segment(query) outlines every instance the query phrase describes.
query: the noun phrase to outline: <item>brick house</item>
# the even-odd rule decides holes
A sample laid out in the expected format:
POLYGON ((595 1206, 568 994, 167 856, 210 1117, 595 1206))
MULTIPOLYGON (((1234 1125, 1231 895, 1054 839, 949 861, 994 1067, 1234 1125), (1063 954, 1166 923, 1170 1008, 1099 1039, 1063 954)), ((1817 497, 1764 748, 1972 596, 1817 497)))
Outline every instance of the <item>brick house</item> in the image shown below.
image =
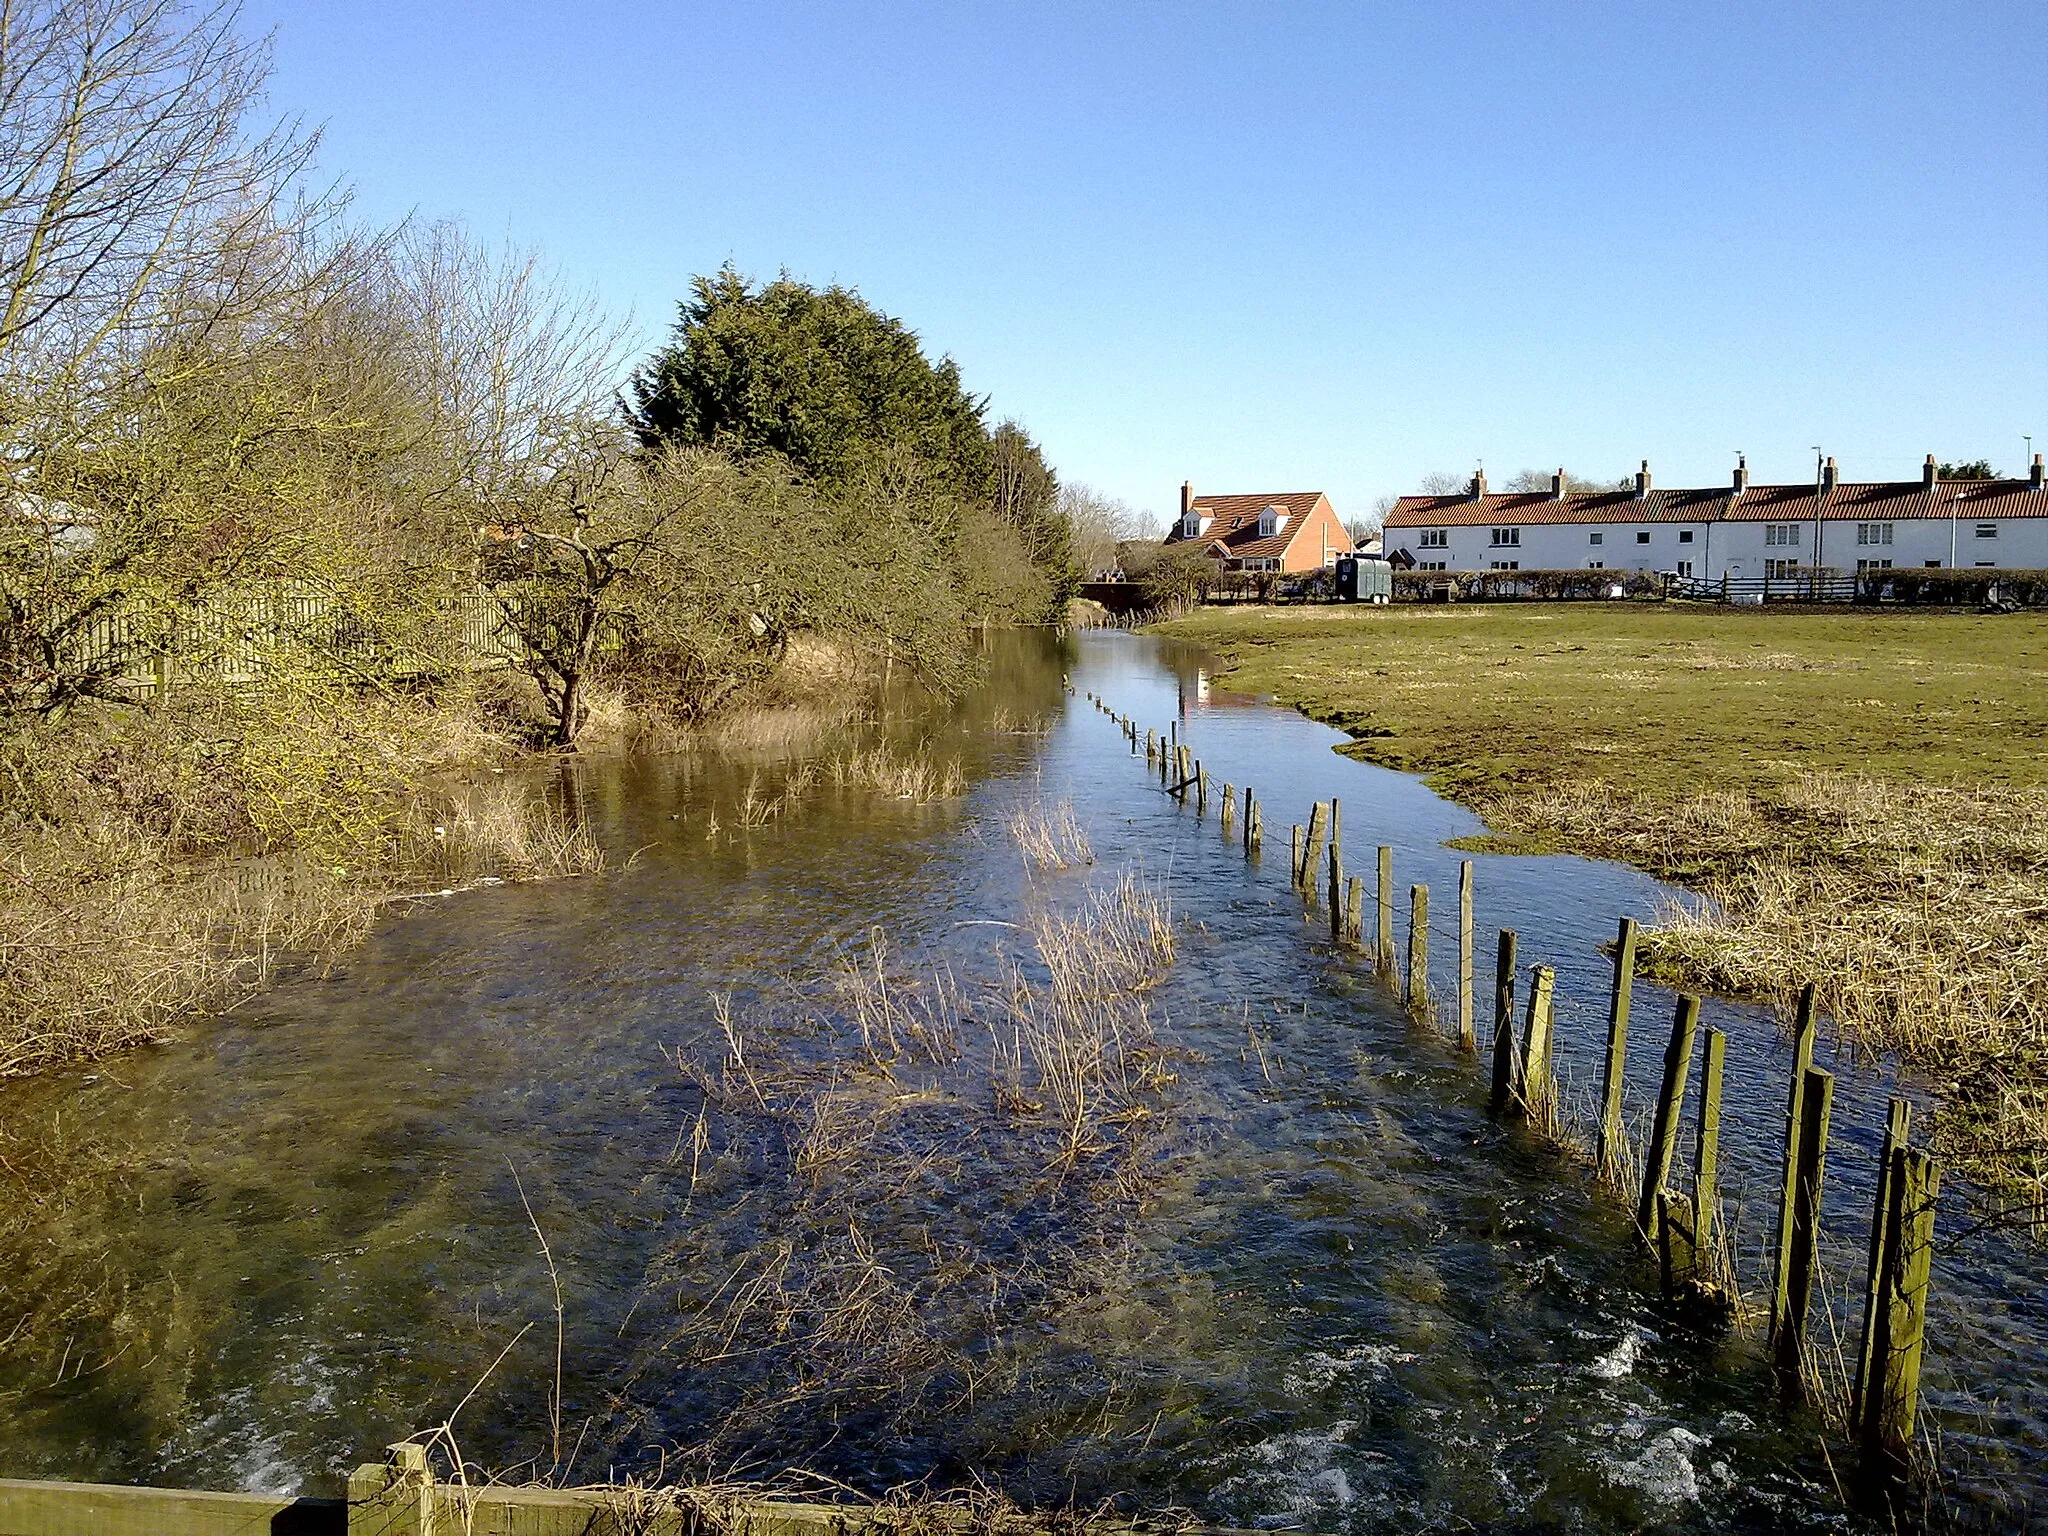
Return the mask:
POLYGON ((1202 540, 1225 572, 1306 572, 1333 566, 1340 555, 1353 552, 1354 544, 1326 495, 1320 492, 1248 494, 1197 497, 1191 482, 1185 482, 1181 494, 1181 514, 1164 541, 1167 546, 1202 540))

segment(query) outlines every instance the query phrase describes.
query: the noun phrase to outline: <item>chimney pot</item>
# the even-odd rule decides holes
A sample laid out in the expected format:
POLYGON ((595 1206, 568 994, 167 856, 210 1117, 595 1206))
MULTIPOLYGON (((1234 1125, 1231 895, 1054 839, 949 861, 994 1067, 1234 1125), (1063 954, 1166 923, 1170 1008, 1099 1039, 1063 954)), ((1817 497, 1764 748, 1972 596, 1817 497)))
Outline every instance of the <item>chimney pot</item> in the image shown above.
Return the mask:
POLYGON ((1738 463, 1733 473, 1732 487, 1735 494, 1740 495, 1746 491, 1748 477, 1746 463, 1746 455, 1738 455, 1738 463))
POLYGON ((1643 459, 1636 477, 1636 489, 1635 493, 1638 498, 1646 498, 1650 492, 1652 480, 1648 460, 1643 459))
POLYGON ((1470 498, 1475 501, 1481 500, 1487 495, 1487 485, 1486 476, 1482 466, 1475 473, 1470 483, 1470 498))
POLYGON ((2038 452, 2033 455, 2029 473, 2029 480, 2030 488, 2037 491, 2044 488, 2044 455, 2038 452))
POLYGON ((1937 482, 1939 473, 1935 455, 1928 453, 1925 458, 1923 465, 1923 489, 1932 489, 1937 482))
POLYGON ((1194 488, 1191 480, 1183 482, 1181 490, 1181 512, 1184 517, 1192 508, 1194 497, 1194 488))
POLYGON ((1824 490, 1833 491, 1838 481, 1838 473, 1835 458, 1830 455, 1825 462, 1823 478, 1824 490))
POLYGON ((1562 500, 1565 494, 1566 482, 1566 474, 1564 468, 1560 467, 1554 472, 1552 479, 1552 499, 1562 500))

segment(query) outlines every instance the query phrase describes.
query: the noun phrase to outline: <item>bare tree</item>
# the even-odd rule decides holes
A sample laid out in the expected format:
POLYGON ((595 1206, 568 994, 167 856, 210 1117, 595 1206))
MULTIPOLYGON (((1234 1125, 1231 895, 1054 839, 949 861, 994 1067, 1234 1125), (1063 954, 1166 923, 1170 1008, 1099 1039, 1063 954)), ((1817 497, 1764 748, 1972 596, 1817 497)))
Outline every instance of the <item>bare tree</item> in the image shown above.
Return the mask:
POLYGON ((70 370, 140 321, 160 318, 164 292, 202 268, 220 269, 222 253, 274 236, 289 186, 310 162, 317 138, 287 123, 250 138, 244 121, 258 104, 270 67, 269 44, 238 35, 238 8, 228 0, 194 10, 179 0, 30 0, 24 4, 0 3, 0 372, 70 370))
POLYGON ((1164 535, 1158 518, 1098 492, 1084 484, 1061 487, 1061 506, 1073 531, 1075 555, 1085 573, 1115 569, 1119 564, 1119 546, 1130 542, 1155 541, 1164 535))

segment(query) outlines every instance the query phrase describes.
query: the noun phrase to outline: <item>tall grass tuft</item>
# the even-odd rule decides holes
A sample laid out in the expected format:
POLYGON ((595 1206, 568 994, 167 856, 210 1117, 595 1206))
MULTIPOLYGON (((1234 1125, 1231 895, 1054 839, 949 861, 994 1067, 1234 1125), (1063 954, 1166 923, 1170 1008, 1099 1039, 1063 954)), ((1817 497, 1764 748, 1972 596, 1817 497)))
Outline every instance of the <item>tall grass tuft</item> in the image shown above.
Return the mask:
POLYGON ((1092 847, 1085 830, 1079 822, 1070 799, 1064 799, 1049 807, 1040 800, 1013 808, 1004 818, 1007 830, 1028 863, 1041 870, 1061 871, 1094 862, 1092 847))
POLYGON ((922 804, 959 796, 965 789, 965 774, 958 760, 939 761, 926 743, 911 753, 899 755, 885 744, 851 750, 831 763, 830 773, 835 786, 865 790, 922 804))

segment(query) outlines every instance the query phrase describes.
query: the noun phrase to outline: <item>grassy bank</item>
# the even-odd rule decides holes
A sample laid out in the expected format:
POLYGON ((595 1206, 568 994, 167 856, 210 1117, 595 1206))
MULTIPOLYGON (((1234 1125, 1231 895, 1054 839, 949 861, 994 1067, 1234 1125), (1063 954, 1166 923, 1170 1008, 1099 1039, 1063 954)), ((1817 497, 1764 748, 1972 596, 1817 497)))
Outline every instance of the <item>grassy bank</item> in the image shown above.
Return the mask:
POLYGON ((1673 914, 1655 939, 1653 961, 1665 974, 1715 989, 1784 997, 1812 978, 1830 1011, 1856 1039, 1898 1052, 1951 1089, 1937 1134, 1947 1154, 1977 1177, 2044 1192, 2048 1184, 2048 877, 2048 621, 2039 616, 1771 612, 1593 603, 1397 609, 1310 608, 1201 613, 1159 629, 1212 647, 1228 660, 1227 686, 1270 694, 1354 735, 1354 756, 1426 776, 1435 789, 1483 813, 1499 850, 1566 850, 1622 859, 1714 898, 1710 914, 1673 914))

